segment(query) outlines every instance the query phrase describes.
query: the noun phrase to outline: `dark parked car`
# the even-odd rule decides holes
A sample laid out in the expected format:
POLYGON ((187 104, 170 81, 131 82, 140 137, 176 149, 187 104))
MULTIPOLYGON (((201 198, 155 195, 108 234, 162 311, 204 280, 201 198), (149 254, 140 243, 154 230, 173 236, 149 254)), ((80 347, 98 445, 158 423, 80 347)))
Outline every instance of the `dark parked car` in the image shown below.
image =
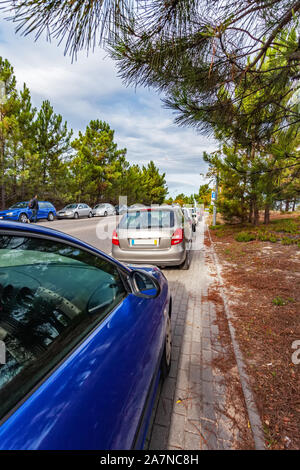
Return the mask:
POLYGON ((171 301, 166 278, 158 268, 148 267, 138 269, 126 266, 95 248, 66 234, 40 226, 4 222, 0 223, 0 340, 7 357, 0 364, 0 449, 51 449, 55 450, 94 449, 130 449, 143 447, 160 378, 167 375, 171 362, 171 301))
MULTIPOLYGON (((15 204, 8 209, 4 211, 0 211, 0 220, 5 220, 18 221, 24 223, 28 222, 32 216, 32 210, 28 208, 29 202, 20 202, 15 204)), ((50 221, 52 221, 56 215, 56 210, 54 206, 50 202, 46 201, 38 201, 39 207, 37 214, 37 220, 42 219, 47 219, 50 221)))

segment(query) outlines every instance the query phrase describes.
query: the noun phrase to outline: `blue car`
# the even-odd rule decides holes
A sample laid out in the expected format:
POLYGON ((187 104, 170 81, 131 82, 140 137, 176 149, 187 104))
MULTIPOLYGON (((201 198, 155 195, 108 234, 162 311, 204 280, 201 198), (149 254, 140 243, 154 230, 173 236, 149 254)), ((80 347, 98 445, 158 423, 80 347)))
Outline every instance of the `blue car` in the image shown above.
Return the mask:
MULTIPOLYGON (((20 202, 15 204, 8 209, 0 212, 0 220, 5 220, 18 221, 24 223, 29 222, 32 216, 32 211, 28 207, 29 202, 20 202)), ((50 202, 44 201, 39 201, 39 208, 37 214, 37 219, 48 219, 49 221, 53 221, 56 215, 56 211, 54 206, 50 202)))
POLYGON ((43 227, 2 221, 0 225, 0 450, 30 449, 81 450, 139 449, 143 448, 160 379, 167 376, 171 362, 171 301, 166 278, 157 267, 134 268, 124 265, 97 249, 66 234, 43 227))

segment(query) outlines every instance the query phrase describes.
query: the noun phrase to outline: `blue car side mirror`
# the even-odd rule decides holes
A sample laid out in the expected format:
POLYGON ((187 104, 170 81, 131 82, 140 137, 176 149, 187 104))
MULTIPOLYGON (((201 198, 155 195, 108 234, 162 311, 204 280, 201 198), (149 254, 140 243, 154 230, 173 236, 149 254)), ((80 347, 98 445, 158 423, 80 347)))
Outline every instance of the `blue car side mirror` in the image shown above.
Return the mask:
POLYGON ((156 298, 160 294, 161 288, 159 283, 157 279, 152 275, 142 270, 134 269, 129 275, 128 280, 133 294, 139 297, 146 298, 156 298))

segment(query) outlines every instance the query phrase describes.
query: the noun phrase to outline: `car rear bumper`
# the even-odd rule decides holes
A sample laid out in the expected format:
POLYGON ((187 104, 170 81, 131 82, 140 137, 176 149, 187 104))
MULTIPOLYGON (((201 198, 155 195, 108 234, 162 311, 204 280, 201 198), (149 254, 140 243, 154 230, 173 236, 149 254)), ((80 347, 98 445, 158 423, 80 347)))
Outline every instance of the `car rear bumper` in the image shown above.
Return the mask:
POLYGON ((156 250, 130 249, 126 250, 120 249, 120 247, 116 245, 112 245, 112 256, 118 260, 125 263, 142 264, 147 264, 161 266, 174 266, 182 264, 184 262, 186 255, 186 248, 182 245, 173 246, 167 249, 163 250, 156 250))

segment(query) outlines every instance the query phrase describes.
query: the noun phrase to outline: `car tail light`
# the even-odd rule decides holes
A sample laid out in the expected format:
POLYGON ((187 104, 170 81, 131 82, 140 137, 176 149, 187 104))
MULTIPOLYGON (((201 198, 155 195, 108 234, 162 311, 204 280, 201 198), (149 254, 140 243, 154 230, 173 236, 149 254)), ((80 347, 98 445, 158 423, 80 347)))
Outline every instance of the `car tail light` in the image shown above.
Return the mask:
POLYGON ((175 245, 180 244, 183 240, 184 236, 184 232, 183 229, 179 228, 178 229, 177 228, 172 236, 171 243, 171 245, 175 245))
POLYGON ((117 230, 114 230, 112 236, 112 244, 115 245, 119 245, 119 241, 117 232, 115 231, 117 230))

